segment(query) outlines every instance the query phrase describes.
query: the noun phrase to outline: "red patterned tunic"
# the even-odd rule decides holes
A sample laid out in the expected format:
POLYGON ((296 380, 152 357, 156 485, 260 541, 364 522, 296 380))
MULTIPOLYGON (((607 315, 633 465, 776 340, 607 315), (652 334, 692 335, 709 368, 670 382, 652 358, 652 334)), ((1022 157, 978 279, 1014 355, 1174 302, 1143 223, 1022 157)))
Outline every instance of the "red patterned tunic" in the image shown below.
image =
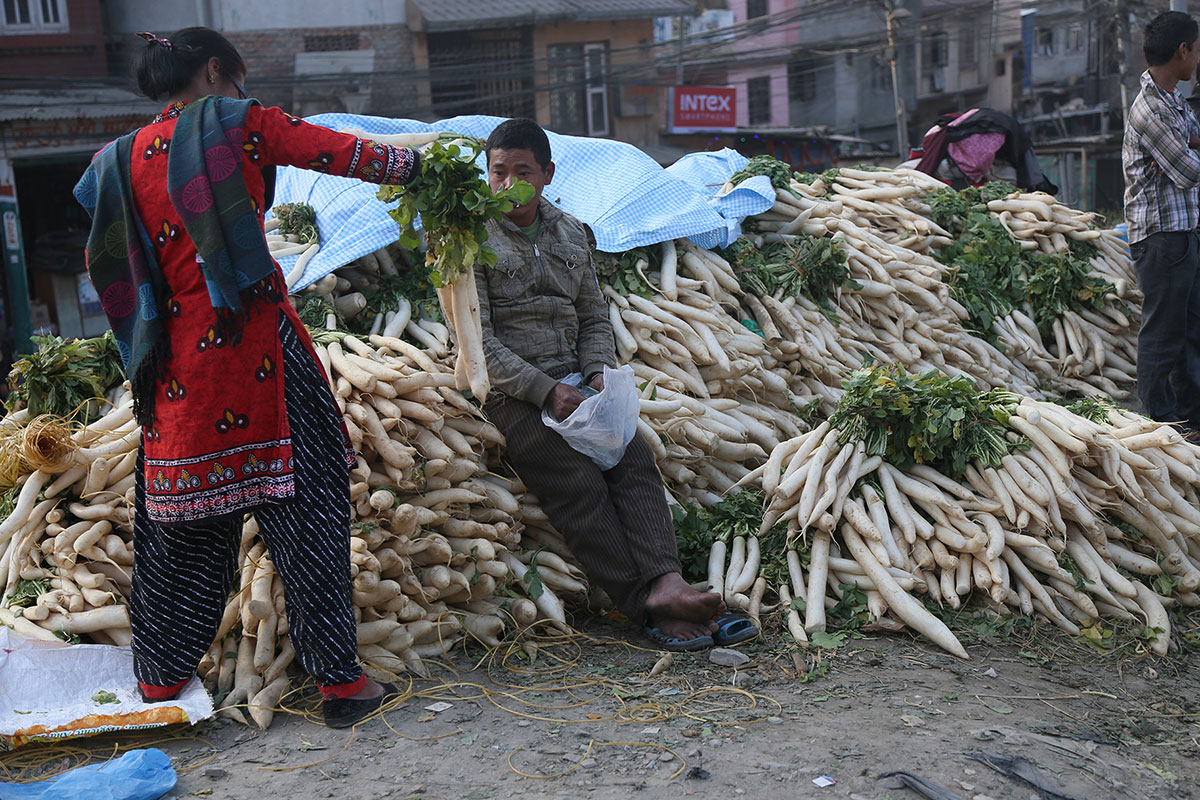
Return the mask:
MULTIPOLYGON (((170 352, 154 401, 154 423, 143 431, 147 511, 153 520, 177 524, 234 513, 293 496, 292 450, 284 398, 280 335, 281 313, 289 320, 314 358, 310 338, 287 299, 281 272, 256 285, 242 295, 248 314, 238 342, 223 341, 214 328, 215 317, 208 290, 197 261, 197 252, 167 194, 167 168, 171 139, 182 103, 167 108, 135 136, 131 170, 135 207, 148 233, 171 296, 164 321, 170 352)), ((403 184, 412 179, 417 160, 414 151, 374 143, 304 122, 277 109, 254 106, 246 117, 240 165, 260 223, 265 212, 263 167, 289 165, 376 183, 403 184)))

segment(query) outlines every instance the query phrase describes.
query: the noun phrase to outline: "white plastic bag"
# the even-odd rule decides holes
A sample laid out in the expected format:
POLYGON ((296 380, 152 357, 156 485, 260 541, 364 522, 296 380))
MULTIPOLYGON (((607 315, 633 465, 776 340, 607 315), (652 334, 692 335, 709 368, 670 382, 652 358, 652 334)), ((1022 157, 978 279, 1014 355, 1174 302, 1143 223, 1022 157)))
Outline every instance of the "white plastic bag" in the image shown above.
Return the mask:
MULTIPOLYGON (((632 367, 625 365, 618 369, 604 368, 604 390, 584 400, 566 420, 559 421, 545 408, 542 412, 542 419, 545 425, 560 434, 572 448, 589 457, 602 470, 611 469, 619 462, 636 433, 640 405, 632 367)), ((561 381, 578 388, 582 383, 582 375, 574 372, 561 381)))

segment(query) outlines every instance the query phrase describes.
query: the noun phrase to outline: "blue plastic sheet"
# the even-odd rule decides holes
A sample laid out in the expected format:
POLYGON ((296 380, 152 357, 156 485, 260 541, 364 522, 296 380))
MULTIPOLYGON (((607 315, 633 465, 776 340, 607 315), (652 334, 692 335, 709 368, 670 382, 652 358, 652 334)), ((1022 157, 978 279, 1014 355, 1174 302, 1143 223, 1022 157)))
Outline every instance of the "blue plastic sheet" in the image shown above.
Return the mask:
POLYGON ((117 758, 103 764, 83 766, 44 781, 22 784, 0 784, 0 800, 157 800, 175 787, 177 776, 168 756, 162 750, 151 748, 129 751, 117 758))
MULTIPOLYGON (((556 169, 554 179, 543 195, 551 202, 588 224, 596 237, 598 249, 611 253, 685 236, 705 248, 723 246, 737 238, 742 218, 763 211, 775 202, 768 180, 750 181, 722 198, 712 198, 716 191, 746 160, 729 149, 711 159, 685 160, 666 171, 640 149, 622 142, 548 133, 556 169)), ((376 186, 290 167, 278 170, 275 202, 305 202, 315 207, 322 245, 295 286, 302 289, 337 268, 396 240, 399 230, 376 197, 376 186)), ((321 114, 306 120, 332 129, 355 128, 376 136, 445 130, 485 139, 503 117, 461 116, 433 123, 346 114, 321 114)), ((278 260, 287 275, 298 255, 278 260)))

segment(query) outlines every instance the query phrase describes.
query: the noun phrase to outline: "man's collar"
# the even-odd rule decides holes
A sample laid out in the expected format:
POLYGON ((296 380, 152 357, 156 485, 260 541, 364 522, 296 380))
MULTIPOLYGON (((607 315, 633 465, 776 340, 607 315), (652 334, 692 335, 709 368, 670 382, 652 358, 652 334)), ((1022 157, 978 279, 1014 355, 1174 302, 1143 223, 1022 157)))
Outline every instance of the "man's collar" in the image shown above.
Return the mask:
POLYGON ((1177 107, 1182 107, 1184 103, 1184 98, 1177 85, 1170 92, 1162 88, 1154 79, 1150 71, 1146 70, 1142 75, 1141 81, 1141 85, 1143 89, 1151 88, 1165 99, 1170 101, 1177 107))
MULTIPOLYGON (((543 223, 555 224, 562 215, 562 211, 552 204, 543 196, 539 198, 538 211, 538 215, 535 219, 540 218, 543 223)), ((503 228, 512 232, 517 233, 521 233, 521 228, 518 226, 507 217, 501 217, 499 223, 503 228)))

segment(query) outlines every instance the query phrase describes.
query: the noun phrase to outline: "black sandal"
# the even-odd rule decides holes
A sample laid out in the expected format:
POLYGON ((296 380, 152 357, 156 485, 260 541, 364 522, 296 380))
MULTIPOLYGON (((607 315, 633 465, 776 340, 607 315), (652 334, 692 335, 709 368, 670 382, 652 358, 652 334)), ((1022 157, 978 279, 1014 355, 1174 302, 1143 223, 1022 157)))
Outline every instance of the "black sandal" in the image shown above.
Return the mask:
POLYGON ((340 698, 330 698, 323 701, 323 715, 326 726, 333 728, 347 728, 355 725, 368 717, 387 703, 399 695, 399 690, 394 684, 384 683, 382 687, 382 693, 379 697, 368 699, 340 698))

